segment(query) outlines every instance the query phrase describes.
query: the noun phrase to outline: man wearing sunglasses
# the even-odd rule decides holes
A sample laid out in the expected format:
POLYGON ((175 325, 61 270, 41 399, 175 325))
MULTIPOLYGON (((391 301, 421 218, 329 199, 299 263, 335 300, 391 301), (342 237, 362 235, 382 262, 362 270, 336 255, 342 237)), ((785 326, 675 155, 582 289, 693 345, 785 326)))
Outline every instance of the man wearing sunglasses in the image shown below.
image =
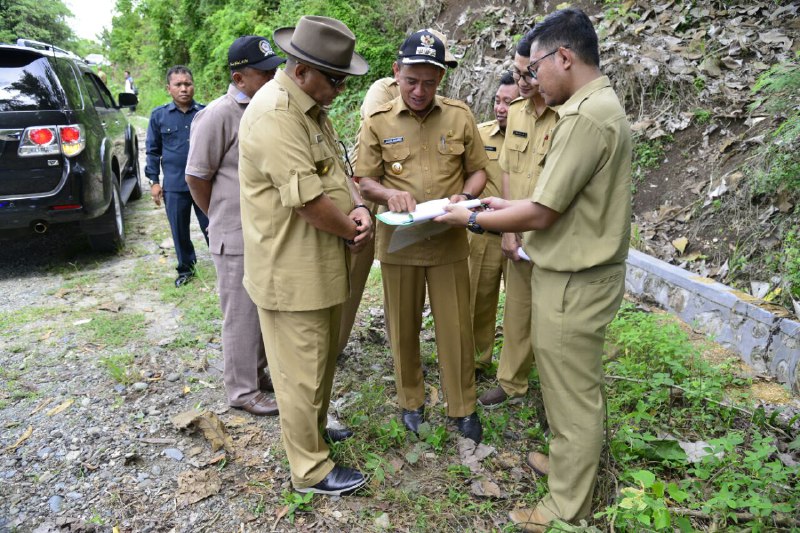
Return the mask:
POLYGON ((624 292, 625 266, 630 236, 632 139, 625 113, 609 81, 601 72, 597 35, 587 15, 576 8, 553 12, 533 29, 529 74, 538 79, 539 90, 548 106, 561 105, 549 150, 532 196, 526 200, 487 199, 492 211, 475 214, 457 206, 436 220, 463 226, 469 223, 494 231, 528 231, 523 247, 533 261, 532 335, 543 398, 550 427, 548 493, 534 508, 515 508, 509 518, 525 531, 542 532, 555 519, 573 522, 589 517, 604 434, 604 403, 602 359, 605 331, 618 309, 624 292))
MULTIPOLYGON (((446 70, 445 44, 429 30, 421 30, 408 37, 401 46, 393 68, 401 96, 371 112, 361 129, 356 170, 363 196, 395 212, 412 212, 418 202, 448 197, 455 202, 477 197, 485 187, 487 159, 472 112, 464 103, 435 95, 446 70)), ((447 416, 464 437, 480 442, 483 430, 476 409, 473 341, 469 305, 468 243, 465 231, 451 228, 396 251, 388 251, 393 228, 382 223, 379 227, 376 248, 381 265, 385 306, 395 367, 396 384, 402 423, 412 432, 417 432, 425 414, 425 385, 421 366, 419 336, 426 288, 434 317, 441 383, 447 403, 447 416)))
POLYGON ((353 436, 348 429, 325 429, 336 361, 341 307, 349 292, 348 254, 362 250, 372 237, 371 214, 349 183, 338 140, 325 110, 343 90, 347 75, 365 75, 369 65, 355 51, 355 35, 340 21, 326 17, 303 16, 295 27, 275 30, 273 40, 288 56, 286 66, 254 96, 240 122, 240 168, 242 224, 245 249, 244 285, 256 305, 279 409, 282 439, 291 471, 291 481, 296 491, 338 495, 353 493, 367 481, 358 470, 333 463, 328 444, 353 436))

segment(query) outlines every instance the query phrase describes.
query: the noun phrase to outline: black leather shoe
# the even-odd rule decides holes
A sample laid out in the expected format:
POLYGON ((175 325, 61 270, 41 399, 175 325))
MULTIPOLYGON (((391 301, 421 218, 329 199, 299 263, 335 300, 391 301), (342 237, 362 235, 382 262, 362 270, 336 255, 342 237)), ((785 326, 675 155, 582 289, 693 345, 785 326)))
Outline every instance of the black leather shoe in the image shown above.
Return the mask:
POLYGON ((477 444, 481 443, 482 435, 482 426, 479 418, 477 412, 465 417, 452 419, 455 422, 459 432, 466 438, 473 440, 477 444))
POLYGON ((314 493, 339 496, 349 494, 355 491, 366 483, 366 478, 358 471, 351 468, 335 465, 332 471, 320 482, 310 487, 302 488, 296 488, 295 491, 303 493, 314 493))
POLYGON ((181 273, 175 280, 175 287, 180 287, 186 284, 192 279, 193 275, 192 273, 181 273))
POLYGON ((350 438, 354 435, 353 431, 347 428, 335 429, 337 428, 326 428, 323 435, 324 440, 329 443, 335 443, 340 442, 346 440, 350 438))
POLYGON ((410 410, 402 409, 401 418, 404 425, 408 430, 416 434, 418 434, 420 424, 424 421, 424 406, 423 406, 415 410, 410 410))

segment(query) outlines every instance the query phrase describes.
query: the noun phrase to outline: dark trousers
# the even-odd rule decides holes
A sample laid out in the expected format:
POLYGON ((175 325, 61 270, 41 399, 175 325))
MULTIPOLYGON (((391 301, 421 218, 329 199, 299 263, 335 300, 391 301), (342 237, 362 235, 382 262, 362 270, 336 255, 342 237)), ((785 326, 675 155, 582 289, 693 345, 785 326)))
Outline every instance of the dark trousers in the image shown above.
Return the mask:
POLYGON ((207 226, 209 222, 207 217, 194 202, 189 192, 174 192, 164 191, 163 196, 168 220, 170 225, 178 262, 176 269, 180 275, 192 273, 196 260, 195 250, 191 240, 190 231, 190 220, 192 207, 208 246, 207 226))

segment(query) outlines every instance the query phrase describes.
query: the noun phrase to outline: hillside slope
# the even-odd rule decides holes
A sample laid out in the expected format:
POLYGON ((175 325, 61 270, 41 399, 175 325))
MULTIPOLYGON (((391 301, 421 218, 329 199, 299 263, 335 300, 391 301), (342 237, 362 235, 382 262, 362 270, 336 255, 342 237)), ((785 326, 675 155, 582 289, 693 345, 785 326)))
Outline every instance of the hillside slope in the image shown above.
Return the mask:
MULTIPOLYGON (((777 64, 797 64, 800 30, 797 4, 696 2, 688 5, 672 1, 657 5, 632 1, 624 3, 575 3, 593 17, 601 42, 602 70, 609 75, 627 111, 637 142, 635 155, 633 245, 651 255, 793 309, 787 293, 793 281, 800 295, 800 271, 787 271, 783 257, 788 246, 797 246, 791 231, 798 226, 799 188, 756 193, 755 165, 760 162, 771 134, 787 117, 771 112, 762 95, 753 91, 758 79, 777 64)), ((451 47, 462 62, 448 77, 446 92, 469 103, 480 120, 490 118, 493 96, 500 73, 510 68, 515 41, 531 27, 532 22, 556 8, 553 2, 514 1, 501 3, 472 0, 464 3, 446 2, 435 25, 449 34, 451 47)), ((789 94, 788 98, 797 113, 798 95, 789 94)))

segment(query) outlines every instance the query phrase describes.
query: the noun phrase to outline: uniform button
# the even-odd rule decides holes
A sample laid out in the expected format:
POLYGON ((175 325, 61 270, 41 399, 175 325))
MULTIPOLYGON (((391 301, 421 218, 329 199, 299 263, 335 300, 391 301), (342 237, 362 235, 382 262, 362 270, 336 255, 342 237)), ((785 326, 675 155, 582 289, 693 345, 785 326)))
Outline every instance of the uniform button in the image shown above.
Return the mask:
POLYGON ((425 145, 424 144, 422 148, 425 152, 427 150, 427 146, 425 145))

